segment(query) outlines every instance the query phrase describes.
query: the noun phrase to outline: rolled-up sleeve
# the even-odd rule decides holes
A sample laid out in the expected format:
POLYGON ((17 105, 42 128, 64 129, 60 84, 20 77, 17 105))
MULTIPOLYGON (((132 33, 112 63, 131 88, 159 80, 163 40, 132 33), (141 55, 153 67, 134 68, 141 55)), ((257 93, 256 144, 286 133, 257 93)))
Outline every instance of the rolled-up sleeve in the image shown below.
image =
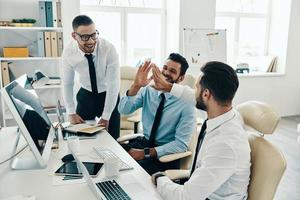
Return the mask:
POLYGON ((116 105, 119 91, 120 87, 120 73, 119 58, 115 48, 112 46, 107 56, 107 62, 106 77, 107 83, 106 98, 104 108, 102 115, 103 120, 104 119, 109 120, 112 113, 116 105))
POLYGON ((205 155, 201 161, 202 165, 194 171, 192 175, 188 181, 183 185, 176 184, 166 177, 159 178, 157 181, 157 189, 163 199, 168 200, 203 200, 207 198, 223 184, 235 172, 236 168, 237 161, 236 154, 232 148, 228 144, 222 143, 214 143, 208 147, 205 151, 205 155))
POLYGON ((66 108, 67 113, 70 114, 74 114, 75 112, 74 91, 73 93, 74 80, 75 72, 71 65, 68 62, 66 57, 68 56, 64 54, 62 56, 62 77, 63 95, 64 101, 66 108))
POLYGON ((143 88, 134 96, 127 96, 127 92, 121 97, 120 102, 118 108, 119 112, 122 114, 130 114, 137 110, 137 109, 142 107, 143 105, 143 97, 145 90, 145 88, 143 88))
POLYGON ((179 98, 180 98, 186 102, 193 105, 196 105, 195 90, 189 87, 190 86, 185 86, 174 83, 170 92, 173 95, 179 98))

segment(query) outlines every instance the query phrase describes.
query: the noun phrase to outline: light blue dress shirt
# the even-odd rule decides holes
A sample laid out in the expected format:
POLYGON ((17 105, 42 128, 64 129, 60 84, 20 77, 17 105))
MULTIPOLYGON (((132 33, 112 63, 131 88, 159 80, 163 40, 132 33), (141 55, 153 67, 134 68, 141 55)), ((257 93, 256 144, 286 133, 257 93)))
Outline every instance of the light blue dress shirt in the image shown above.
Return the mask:
MULTIPOLYGON (((195 125, 195 110, 193 105, 189 104, 174 96, 169 93, 165 93, 166 100, 165 100, 163 112, 161 120, 158 128, 156 133, 155 142, 156 146, 155 148, 157 152, 157 157, 160 157, 169 154, 187 151, 188 147, 192 133, 196 130, 195 125)), ((140 89, 140 90, 136 96, 127 96, 126 94, 121 98, 118 109, 121 114, 129 114, 142 107, 142 121, 144 134, 146 139, 149 139, 156 112, 161 99, 160 95, 162 93, 158 91, 149 86, 144 87, 140 89)))

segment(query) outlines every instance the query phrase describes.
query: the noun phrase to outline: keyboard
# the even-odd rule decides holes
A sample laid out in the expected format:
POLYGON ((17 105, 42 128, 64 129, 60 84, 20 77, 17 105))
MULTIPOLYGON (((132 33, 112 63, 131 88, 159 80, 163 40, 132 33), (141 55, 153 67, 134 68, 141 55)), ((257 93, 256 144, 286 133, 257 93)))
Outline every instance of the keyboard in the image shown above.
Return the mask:
POLYGON ((126 193, 115 180, 108 180, 110 181, 105 181, 97 183, 96 182, 96 186, 100 189, 101 193, 105 196, 106 199, 111 200, 131 200, 131 199, 126 193))
POLYGON ((120 170, 121 171, 126 170, 133 169, 133 167, 129 165, 118 157, 117 155, 113 153, 110 149, 106 148, 98 147, 94 147, 94 149, 99 157, 100 157, 104 162, 105 158, 109 158, 113 157, 119 159, 120 163, 121 163, 120 170))

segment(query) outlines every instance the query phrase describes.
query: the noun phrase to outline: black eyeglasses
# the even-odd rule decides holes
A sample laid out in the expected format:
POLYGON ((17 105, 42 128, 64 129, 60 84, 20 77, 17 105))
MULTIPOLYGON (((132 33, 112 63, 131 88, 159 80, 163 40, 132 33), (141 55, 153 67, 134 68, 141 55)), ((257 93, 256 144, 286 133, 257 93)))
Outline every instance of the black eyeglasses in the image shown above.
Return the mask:
POLYGON ((76 32, 75 33, 79 36, 82 41, 89 41, 90 37, 92 40, 96 40, 98 38, 99 34, 99 33, 96 29, 96 32, 91 34, 84 34, 82 35, 76 32))

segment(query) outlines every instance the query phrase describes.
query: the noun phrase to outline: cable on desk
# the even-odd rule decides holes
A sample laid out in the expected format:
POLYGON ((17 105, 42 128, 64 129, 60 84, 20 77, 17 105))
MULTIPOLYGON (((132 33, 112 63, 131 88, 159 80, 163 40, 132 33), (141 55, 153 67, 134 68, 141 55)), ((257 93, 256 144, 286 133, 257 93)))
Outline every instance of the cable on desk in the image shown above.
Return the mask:
POLYGON ((8 161, 15 157, 28 147, 28 144, 20 150, 12 156, 5 160, 0 162, 0 165, 3 164, 8 161))

